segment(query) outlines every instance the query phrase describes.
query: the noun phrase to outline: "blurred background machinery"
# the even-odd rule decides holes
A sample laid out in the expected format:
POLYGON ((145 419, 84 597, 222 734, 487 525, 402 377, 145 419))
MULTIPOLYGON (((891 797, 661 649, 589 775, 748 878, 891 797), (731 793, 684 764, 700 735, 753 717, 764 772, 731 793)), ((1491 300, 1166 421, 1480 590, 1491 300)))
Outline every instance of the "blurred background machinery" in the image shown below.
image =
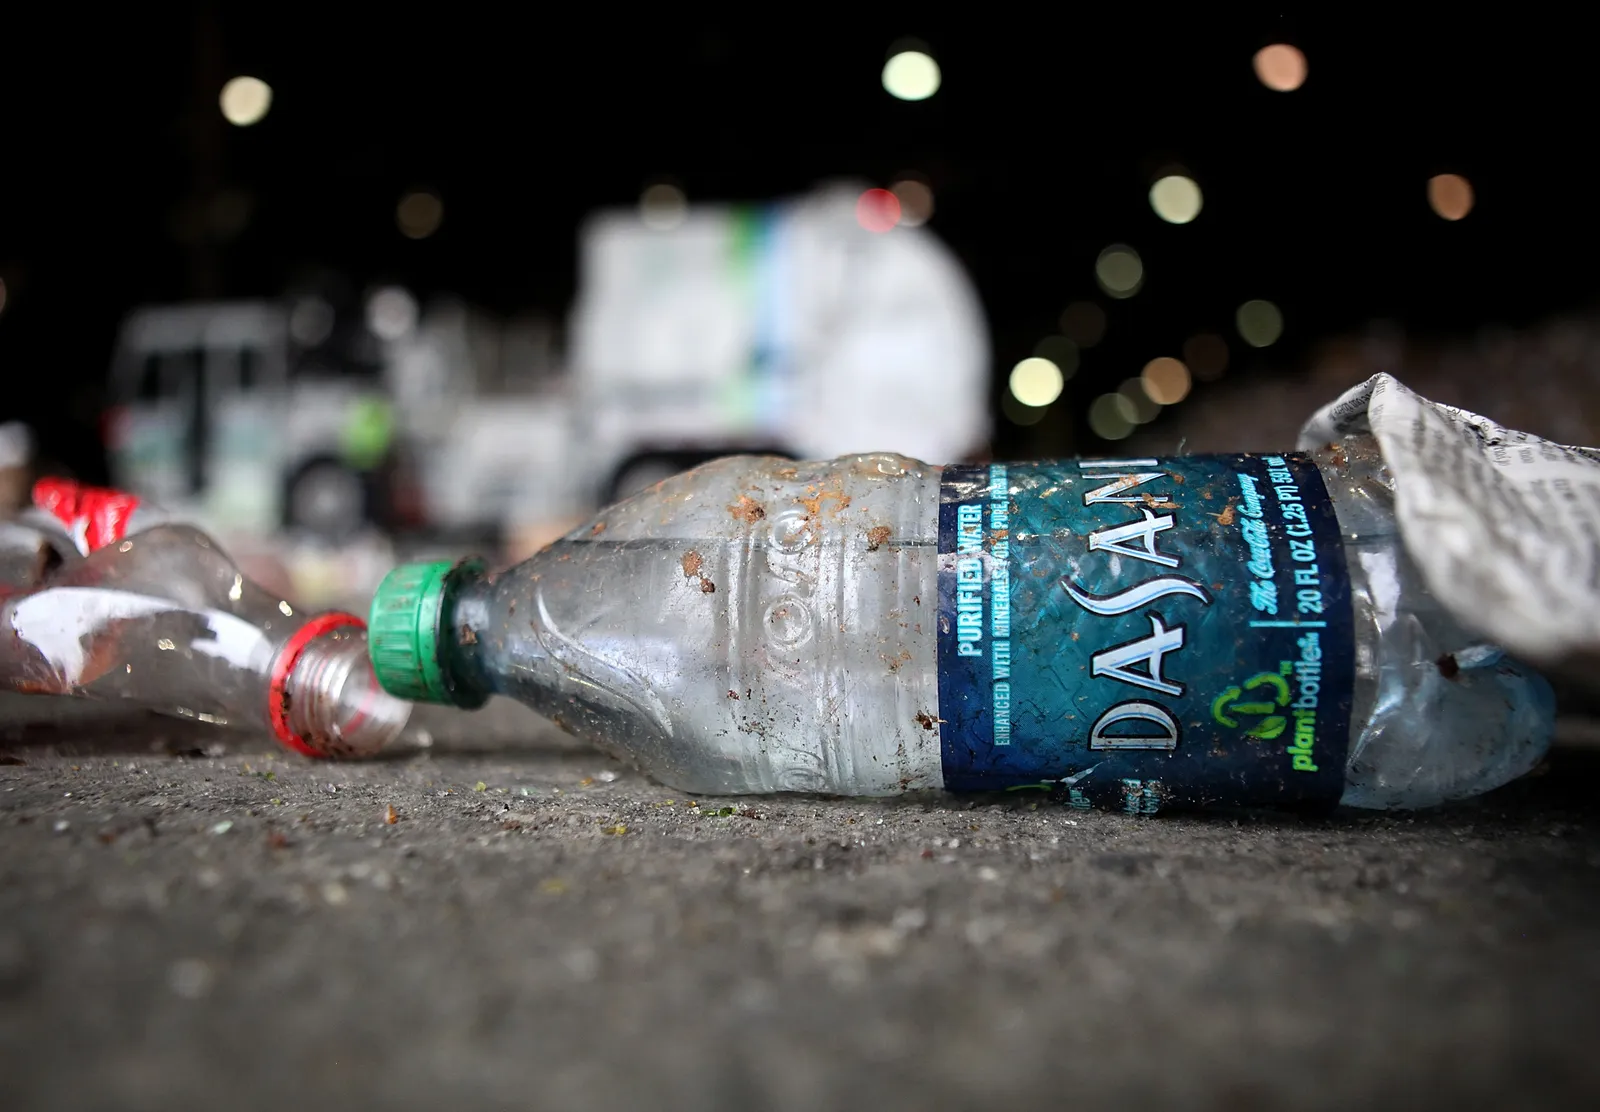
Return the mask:
POLYGON ((872 445, 934 459, 961 458, 987 444, 988 340, 977 298, 959 263, 926 229, 891 238, 871 234, 855 218, 860 187, 843 186, 781 204, 696 208, 666 229, 627 211, 598 213, 585 224, 570 353, 557 353, 549 326, 536 321, 500 321, 447 297, 422 308, 401 286, 377 288, 366 299, 363 327, 339 330, 335 308, 318 296, 290 302, 214 302, 138 308, 123 323, 112 365, 106 426, 111 480, 228 534, 266 534, 283 529, 341 542, 372 528, 449 537, 519 537, 557 529, 608 502, 701 461, 743 450, 817 459, 872 445))
POLYGON ((131 486, 272 562, 313 602, 323 590, 360 594, 399 551, 526 553, 596 506, 698 461, 734 450, 813 456, 890 448, 936 461, 1285 446, 1312 407, 1375 370, 1392 371, 1424 393, 1562 441, 1600 441, 1596 283, 1587 259, 1600 211, 1587 203, 1585 47, 1530 15, 1490 27, 1462 20, 1391 26, 1264 11, 1136 13, 1096 9, 1035 16, 1025 27, 886 13, 760 33, 709 15, 657 27, 581 18, 562 38, 527 13, 432 12, 425 26, 329 8, 239 9, 203 3, 159 12, 104 12, 90 36, 44 9, 17 16, 9 42, 74 42, 72 72, 26 49, 0 72, 10 173, 0 181, 0 421, 9 421, 0 495, 44 472, 131 486))

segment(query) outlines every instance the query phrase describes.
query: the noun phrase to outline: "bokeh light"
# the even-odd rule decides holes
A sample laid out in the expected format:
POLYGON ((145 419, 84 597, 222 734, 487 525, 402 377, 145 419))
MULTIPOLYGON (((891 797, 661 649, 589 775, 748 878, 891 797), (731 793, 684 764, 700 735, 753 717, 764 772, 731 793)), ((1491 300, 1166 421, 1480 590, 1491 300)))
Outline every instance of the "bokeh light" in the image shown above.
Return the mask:
POLYGON ((1245 302, 1236 312, 1236 323, 1239 333, 1246 343, 1256 348, 1265 348, 1276 342, 1281 336, 1284 326, 1283 314, 1272 302, 1258 299, 1245 302))
POLYGON ((1448 173, 1430 177, 1427 189, 1429 203, 1435 214, 1448 221, 1458 221, 1470 213, 1474 205, 1474 192, 1469 181, 1460 175, 1448 173))
POLYGON ((871 233, 880 234, 890 231, 901 221, 901 203, 892 191, 874 187, 863 192, 858 199, 856 209, 857 222, 862 228, 871 233))
POLYGON ((240 127, 250 126, 260 121, 270 110, 273 94, 271 87, 265 81, 249 76, 239 76, 231 79, 223 86, 219 98, 220 107, 223 115, 230 123, 240 127))
POLYGON ((1101 252, 1096 262, 1095 271, 1097 280, 1104 291, 1114 298, 1123 299, 1134 296, 1142 286, 1144 275, 1142 260, 1133 248, 1120 244, 1113 244, 1101 252))
POLYGON ((1160 414, 1161 407, 1147 395, 1141 378, 1135 377, 1124 380, 1116 393, 1127 399, 1135 424, 1146 424, 1160 414))
POLYGON ((1059 323, 1062 333, 1081 349, 1089 349, 1096 345, 1104 336, 1107 320, 1104 310, 1097 303, 1080 301, 1069 304, 1061 315, 1059 323))
POLYGON ((650 229, 656 231, 670 231, 680 226, 686 220, 688 205, 687 198, 683 190, 673 183, 657 182, 648 186, 642 191, 639 202, 640 220, 650 229))
POLYGON ((898 180, 891 186, 891 191, 899 202, 901 209, 900 224, 906 228, 919 227, 930 219, 934 211, 934 197, 932 189, 926 182, 916 178, 906 177, 898 180))
POLYGON ((1145 395, 1158 405, 1169 406, 1182 402, 1188 395, 1191 388, 1191 375, 1188 367, 1178 359, 1169 357, 1158 357, 1147 363, 1141 374, 1141 381, 1145 395))
POLYGON ((918 101, 929 98, 937 92, 941 83, 941 72, 937 63, 930 55, 918 50, 903 50, 893 55, 886 63, 882 72, 882 81, 884 89, 899 100, 918 101))
POLYGON ((1049 411, 1047 407, 1028 406, 1017 400, 1008 390, 1001 399, 1001 410, 1006 419, 1013 424, 1024 427, 1031 426, 1039 423, 1049 411))
POLYGON ((1201 333, 1189 338, 1183 346, 1183 357, 1194 377, 1202 381, 1215 381, 1223 376, 1228 366, 1229 352, 1226 342, 1222 337, 1213 333, 1201 333))
POLYGON ((1198 217, 1203 205, 1203 197, 1198 184, 1189 177, 1179 174, 1171 174, 1158 179, 1151 187, 1149 197, 1152 208, 1161 219, 1173 224, 1186 224, 1198 217))
POLYGON ((1257 77, 1267 88, 1280 92, 1294 91, 1302 86, 1308 76, 1308 65, 1304 53, 1292 45, 1280 43, 1264 47, 1255 54, 1253 64, 1257 77))
POLYGON ((403 196, 397 206, 396 213, 397 225, 402 234, 411 239, 424 239, 435 233, 442 222, 443 208, 441 199, 429 190, 413 190, 403 196))
POLYGON ((1064 379, 1070 379, 1078 369, 1080 358, 1078 347, 1073 341, 1064 336, 1049 336, 1039 341, 1034 350, 1034 355, 1049 360, 1059 369, 1064 379))
POLYGON ((418 318, 418 305, 410 293, 403 288, 391 286, 378 289, 369 298, 366 305, 366 322, 370 331, 380 339, 391 342, 405 338, 415 329, 418 318))
POLYGON ((1022 359, 1012 370, 1009 377, 1009 392, 1024 405, 1032 407, 1046 407, 1061 395, 1065 380, 1061 369, 1049 359, 1037 356, 1022 359))
POLYGON ((1097 397, 1089 407, 1087 418, 1091 431, 1103 439, 1116 440, 1127 437, 1136 426, 1134 405, 1122 393, 1108 393, 1097 397))

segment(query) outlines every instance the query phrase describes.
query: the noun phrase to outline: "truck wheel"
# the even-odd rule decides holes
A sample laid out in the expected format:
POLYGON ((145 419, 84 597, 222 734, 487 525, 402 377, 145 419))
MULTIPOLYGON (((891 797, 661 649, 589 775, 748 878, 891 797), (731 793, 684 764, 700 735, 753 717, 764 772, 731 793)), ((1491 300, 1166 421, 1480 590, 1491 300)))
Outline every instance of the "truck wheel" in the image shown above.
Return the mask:
POLYGON ((615 472, 602 495, 602 503, 607 504, 627 498, 700 462, 699 458, 691 458, 691 462, 683 462, 678 456, 662 454, 635 457, 627 461, 615 472))
POLYGON ((290 528, 331 539, 343 539, 360 530, 369 519, 369 494, 363 476, 335 459, 317 459, 309 462, 299 470, 289 484, 286 501, 286 523, 290 528))
POLYGON ((785 447, 758 445, 720 448, 704 448, 688 450, 654 450, 641 452, 624 460, 616 469, 601 493, 602 504, 609 504, 631 496, 665 479, 717 458, 734 454, 774 455, 793 459, 795 455, 785 447))

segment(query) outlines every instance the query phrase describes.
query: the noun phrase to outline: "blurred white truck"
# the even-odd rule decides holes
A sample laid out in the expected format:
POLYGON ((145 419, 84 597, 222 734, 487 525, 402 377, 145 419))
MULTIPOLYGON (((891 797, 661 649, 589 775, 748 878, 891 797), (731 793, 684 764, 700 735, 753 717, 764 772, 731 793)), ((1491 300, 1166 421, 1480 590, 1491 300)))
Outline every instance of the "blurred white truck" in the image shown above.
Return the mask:
POLYGON ((448 299, 419 310, 402 290, 374 293, 359 357, 322 355, 312 325, 327 306, 255 302, 142 307, 124 321, 113 362, 106 442, 115 480, 227 533, 268 533, 283 528, 336 538, 370 525, 507 532, 566 522, 656 479, 718 455, 755 449, 817 459, 853 451, 892 450, 940 462, 981 450, 989 434, 989 343, 980 305, 961 264, 926 228, 867 232, 854 219, 859 186, 841 186, 767 206, 711 205, 689 209, 675 228, 649 227, 635 212, 598 212, 580 232, 579 286, 562 367, 549 329, 497 322, 448 299))
POLYGON ((529 478, 563 462, 571 425, 559 382, 527 365, 502 366, 498 355, 515 334, 455 304, 442 303, 402 336, 370 344, 370 358, 328 357, 295 341, 293 323, 306 306, 248 302, 149 307, 131 313, 120 331, 104 430, 113 480, 227 535, 262 535, 284 528, 331 538, 343 538, 372 525, 418 525, 446 531, 492 528, 507 519, 569 512, 570 506, 542 494, 529 478))

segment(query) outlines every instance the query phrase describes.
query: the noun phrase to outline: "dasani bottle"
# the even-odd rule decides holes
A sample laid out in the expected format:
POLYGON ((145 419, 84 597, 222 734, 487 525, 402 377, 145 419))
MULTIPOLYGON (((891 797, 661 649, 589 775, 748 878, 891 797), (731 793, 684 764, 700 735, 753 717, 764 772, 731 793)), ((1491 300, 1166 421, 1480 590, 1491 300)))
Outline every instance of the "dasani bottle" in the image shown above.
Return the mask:
POLYGON ((369 619, 374 670, 392 694, 474 708, 495 694, 513 697, 676 789, 712 794, 796 792, 881 796, 926 789, 1050 789, 1074 803, 1143 812, 1206 805, 1421 807, 1484 793, 1531 770, 1550 746, 1555 706, 1547 682, 1461 626, 1430 594, 1399 540, 1391 485, 1373 440, 1355 435, 1308 454, 1204 456, 941 468, 887 453, 804 463, 769 457, 731 457, 697 467, 615 506, 513 569, 493 573, 476 561, 401 565, 380 586, 369 619))

